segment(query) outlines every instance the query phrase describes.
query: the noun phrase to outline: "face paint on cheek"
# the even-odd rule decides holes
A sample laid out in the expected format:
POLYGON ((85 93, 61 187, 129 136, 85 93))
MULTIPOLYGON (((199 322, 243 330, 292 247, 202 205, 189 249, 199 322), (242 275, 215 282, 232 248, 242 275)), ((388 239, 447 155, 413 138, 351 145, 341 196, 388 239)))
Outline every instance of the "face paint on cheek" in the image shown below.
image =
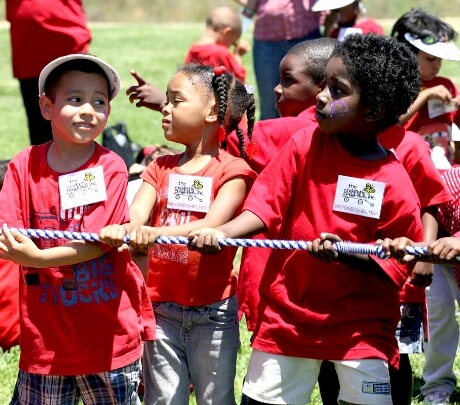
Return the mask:
POLYGON ((348 107, 347 103, 342 100, 335 100, 331 103, 330 110, 330 117, 333 118, 340 118, 345 116, 348 112, 348 107))

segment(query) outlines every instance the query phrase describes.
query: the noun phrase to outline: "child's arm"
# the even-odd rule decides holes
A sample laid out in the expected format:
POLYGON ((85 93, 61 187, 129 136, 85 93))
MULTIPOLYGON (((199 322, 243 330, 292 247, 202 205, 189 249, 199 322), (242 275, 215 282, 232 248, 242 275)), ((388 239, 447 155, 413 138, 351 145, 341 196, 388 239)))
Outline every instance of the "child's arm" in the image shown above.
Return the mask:
POLYGON ((129 96, 129 100, 132 104, 137 99, 136 107, 145 107, 155 111, 161 112, 162 108, 167 104, 167 99, 165 93, 160 90, 154 86, 146 82, 138 73, 131 69, 131 75, 137 80, 137 85, 130 86, 126 91, 126 95, 129 96))
POLYGON ((235 214, 241 205, 245 197, 247 185, 245 180, 241 177, 235 177, 228 181, 220 188, 216 197, 210 209, 205 218, 180 225, 157 227, 139 226, 134 228, 129 235, 131 244, 138 247, 143 247, 153 244, 158 236, 184 236, 189 235, 190 231, 200 228, 214 228, 224 224, 229 221, 235 214))
POLYGON ((130 222, 123 224, 115 224, 109 225, 101 229, 99 236, 101 241, 111 246, 119 247, 121 251, 126 250, 130 247, 124 243, 125 236, 129 234, 134 228, 148 223, 151 213, 156 202, 157 194, 155 188, 149 183, 144 180, 140 188, 137 192, 130 207, 130 222))
POLYGON ((252 212, 245 209, 242 213, 232 220, 216 228, 201 228, 195 229, 189 233, 189 248, 204 253, 217 253, 221 248, 218 243, 218 239, 227 238, 237 238, 261 232, 266 229, 264 222, 252 212))
POLYGON ((39 249, 31 239, 24 235, 16 231, 10 231, 5 223, 3 226, 3 234, 0 244, 0 257, 4 259, 12 261, 19 265, 36 268, 44 268, 55 267, 74 264, 87 261, 99 257, 106 252, 98 243, 88 243, 81 241, 72 241, 64 245, 46 249, 39 249))
POLYGON ((443 101, 448 102, 452 100, 452 95, 448 89, 443 85, 438 85, 421 91, 418 96, 414 103, 411 105, 406 114, 400 116, 399 121, 400 124, 404 124, 418 112, 426 104, 429 99, 438 99, 443 101))

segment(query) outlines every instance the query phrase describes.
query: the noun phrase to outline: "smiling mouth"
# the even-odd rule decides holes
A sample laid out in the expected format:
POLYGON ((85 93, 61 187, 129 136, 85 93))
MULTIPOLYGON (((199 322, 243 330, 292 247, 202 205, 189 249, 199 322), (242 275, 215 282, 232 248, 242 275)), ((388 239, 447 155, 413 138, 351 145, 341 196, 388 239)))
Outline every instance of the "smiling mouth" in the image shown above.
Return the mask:
POLYGON ((75 126, 79 128, 90 129, 94 128, 92 127, 94 126, 90 123, 76 123, 75 126))

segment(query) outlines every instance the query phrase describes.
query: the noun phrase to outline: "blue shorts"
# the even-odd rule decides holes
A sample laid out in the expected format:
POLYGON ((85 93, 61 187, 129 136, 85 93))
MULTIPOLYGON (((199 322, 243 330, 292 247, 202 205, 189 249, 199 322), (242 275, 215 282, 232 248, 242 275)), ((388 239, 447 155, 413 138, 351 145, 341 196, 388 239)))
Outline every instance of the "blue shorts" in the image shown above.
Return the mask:
POLYGON ((124 367, 111 371, 85 375, 73 376, 43 375, 30 373, 20 370, 14 393, 10 405, 33 405, 44 404, 77 405, 81 399, 85 405, 113 404, 126 405, 141 405, 137 392, 140 378, 142 371, 141 362, 139 360, 124 367))
POLYGON ((422 308, 423 304, 411 303, 400 303, 401 319, 397 327, 396 333, 400 354, 406 354, 421 353, 422 349, 422 327, 423 313, 422 308))

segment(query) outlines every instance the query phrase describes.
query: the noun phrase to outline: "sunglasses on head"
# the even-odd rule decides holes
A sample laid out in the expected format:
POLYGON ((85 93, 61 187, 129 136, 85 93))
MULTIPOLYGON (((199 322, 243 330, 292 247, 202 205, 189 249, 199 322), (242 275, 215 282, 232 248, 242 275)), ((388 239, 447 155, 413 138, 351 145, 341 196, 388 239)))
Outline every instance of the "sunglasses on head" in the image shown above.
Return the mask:
POLYGON ((421 35, 417 38, 421 40, 421 42, 427 45, 431 45, 435 44, 439 42, 448 42, 446 38, 444 36, 440 37, 436 36, 432 34, 429 34, 425 35, 421 35))

